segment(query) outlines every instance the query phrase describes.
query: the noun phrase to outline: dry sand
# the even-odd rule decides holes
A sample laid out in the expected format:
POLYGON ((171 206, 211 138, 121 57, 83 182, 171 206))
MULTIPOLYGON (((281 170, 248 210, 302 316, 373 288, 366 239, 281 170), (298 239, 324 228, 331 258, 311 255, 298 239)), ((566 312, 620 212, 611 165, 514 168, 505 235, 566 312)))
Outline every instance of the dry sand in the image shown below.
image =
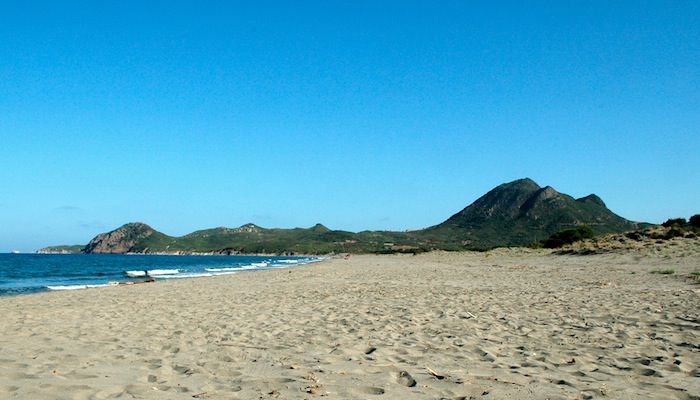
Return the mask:
POLYGON ((499 250, 486 253, 434 253, 415 256, 355 256, 292 269, 245 273, 233 276, 0 298, 0 399, 93 399, 116 398, 178 399, 338 398, 417 399, 522 399, 637 398, 696 399, 700 398, 700 286, 687 278, 690 272, 700 270, 700 257, 697 245, 679 254, 641 255, 633 252, 585 256, 556 256, 543 251, 499 250), (675 269, 672 275, 651 274, 652 269, 675 269))

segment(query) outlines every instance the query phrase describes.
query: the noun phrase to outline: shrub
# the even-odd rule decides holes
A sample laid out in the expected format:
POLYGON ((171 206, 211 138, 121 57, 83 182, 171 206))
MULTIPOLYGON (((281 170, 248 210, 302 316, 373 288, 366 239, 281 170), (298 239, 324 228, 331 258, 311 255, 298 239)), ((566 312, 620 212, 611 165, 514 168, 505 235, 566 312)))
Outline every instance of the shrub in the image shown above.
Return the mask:
POLYGON ((652 270, 651 273, 653 274, 657 274, 668 275, 675 274, 675 270, 673 269, 668 269, 660 270, 656 269, 658 270, 652 270))
POLYGON ((642 239, 643 238, 643 234, 640 234, 642 233, 635 231, 631 231, 633 232, 627 232, 624 234, 627 238, 638 241, 642 239))
POLYGON ((557 248, 585 239, 594 237, 593 231, 588 226, 583 226, 577 228, 564 230, 551 235, 548 239, 544 241, 543 246, 546 248, 557 248))
POLYGON ((689 224, 694 227, 696 228, 700 228, 700 214, 696 214, 692 216, 691 216, 689 220, 689 224))
POLYGON ((671 218, 673 219, 669 219, 663 223, 662 222, 662 226, 667 227, 683 227, 687 225, 687 221, 683 218, 671 218))
POLYGON ((674 226, 673 228, 669 229, 669 231, 664 235, 664 239, 671 239, 677 237, 684 237, 686 232, 685 231, 674 226))

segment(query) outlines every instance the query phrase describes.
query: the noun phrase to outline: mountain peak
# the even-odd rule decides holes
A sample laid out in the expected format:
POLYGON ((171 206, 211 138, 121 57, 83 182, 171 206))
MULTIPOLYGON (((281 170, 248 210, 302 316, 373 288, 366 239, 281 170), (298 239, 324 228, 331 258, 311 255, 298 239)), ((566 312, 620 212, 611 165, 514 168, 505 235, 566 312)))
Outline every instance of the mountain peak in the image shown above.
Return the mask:
POLYGON ((494 189, 504 188, 525 190, 530 191, 540 189, 540 187, 535 181, 528 177, 501 184, 494 189))
POLYGON ((576 199, 577 202, 586 203, 590 203, 600 205, 598 206, 606 207, 606 205, 602 199, 598 196, 594 194, 590 194, 590 195, 576 199))
POLYGON ((153 235, 159 233, 148 225, 140 222, 134 222, 125 224, 118 228, 112 231, 98 235, 89 242, 82 251, 85 253, 125 253, 131 251, 136 244, 153 235))
POLYGON ((456 226, 461 226, 468 225, 472 222, 476 222, 492 218, 504 218, 508 219, 516 217, 519 213, 520 207, 535 193, 541 189, 539 185, 529 178, 524 178, 499 185, 482 196, 469 206, 453 216, 446 221, 456 226))
POLYGON ((602 200, 594 195, 576 200, 570 196, 559 192, 551 186, 541 187, 531 179, 525 178, 499 185, 444 222, 426 230, 430 235, 437 238, 449 237, 458 244, 479 247, 486 247, 504 245, 526 245, 546 238, 550 235, 562 230, 587 224, 597 233, 604 233, 622 231, 632 228, 634 224, 616 215, 606 208, 602 200), (596 203, 596 207, 589 206, 596 203))
POLYGON ((153 230, 153 228, 146 224, 141 222, 131 222, 125 224, 118 228, 117 229, 117 230, 121 229, 126 230, 153 230))
POLYGON ((240 233, 258 233, 264 228, 262 228, 258 226, 253 223, 248 223, 234 229, 235 232, 240 233))
POLYGON ((310 229, 315 232, 322 233, 328 232, 331 230, 322 224, 318 223, 311 227, 310 229))
POLYGON ((542 188, 542 193, 547 197, 553 197, 559 194, 553 187, 549 186, 544 186, 546 187, 542 188))

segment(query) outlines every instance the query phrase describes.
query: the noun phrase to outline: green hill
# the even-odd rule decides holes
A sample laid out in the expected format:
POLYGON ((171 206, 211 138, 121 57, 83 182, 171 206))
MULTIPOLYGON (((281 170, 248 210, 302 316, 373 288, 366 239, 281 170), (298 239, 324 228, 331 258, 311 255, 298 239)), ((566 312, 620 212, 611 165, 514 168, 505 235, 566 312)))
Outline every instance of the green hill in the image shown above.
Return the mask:
POLYGON ((50 246, 39 249, 36 253, 43 254, 77 254, 81 252, 85 245, 60 245, 58 246, 50 246))
POLYGON ((273 229, 264 228, 251 223, 235 228, 222 227, 197 231, 180 237, 166 235, 142 223, 130 223, 112 231, 98 235, 81 250, 86 253, 171 253, 175 254, 198 253, 225 254, 320 254, 344 252, 416 252, 434 249, 456 250, 529 245, 546 239, 556 232, 583 226, 589 227, 594 234, 621 232, 636 229, 640 225, 613 214, 598 196, 592 194, 578 199, 558 192, 552 187, 541 187, 531 180, 526 178, 498 186, 440 224, 422 230, 407 232, 373 231, 352 232, 330 229, 318 223, 311 228, 273 229))
POLYGON ((237 228, 228 228, 222 227, 197 231, 180 237, 169 236, 157 231, 144 223, 129 223, 113 231, 98 235, 84 247, 83 252, 88 253, 162 253, 185 254, 194 253, 229 254, 325 254, 337 252, 376 252, 385 249, 387 240, 400 239, 401 246, 414 240, 403 233, 387 232, 367 232, 355 233, 329 229, 320 224, 307 228, 279 229, 266 229, 253 224, 246 224, 237 228))
POLYGON ((610 211, 599 197, 593 194, 577 199, 559 192, 549 186, 542 188, 530 179, 526 178, 501 185, 493 189, 459 212, 440 224, 421 231, 419 236, 430 243, 478 248, 486 248, 500 246, 518 246, 527 245, 547 238, 556 232, 581 226, 588 226, 597 234, 620 232, 636 229, 638 225, 619 216, 610 211))

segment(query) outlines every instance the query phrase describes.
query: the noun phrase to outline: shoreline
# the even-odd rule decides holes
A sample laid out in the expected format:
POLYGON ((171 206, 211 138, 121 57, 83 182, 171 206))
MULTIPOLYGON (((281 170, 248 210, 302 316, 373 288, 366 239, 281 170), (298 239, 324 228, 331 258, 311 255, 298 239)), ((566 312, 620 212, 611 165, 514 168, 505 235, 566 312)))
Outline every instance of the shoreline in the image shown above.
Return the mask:
POLYGON ((289 269, 275 269, 227 277, 175 280, 158 285, 146 285, 0 298, 0 311, 6 320, 0 327, 0 398, 107 398, 123 396, 149 399, 328 398, 434 399, 439 398, 670 398, 685 399, 700 395, 700 363, 696 346, 700 341, 700 286, 683 279, 700 266, 699 248, 691 248, 685 256, 647 255, 632 252, 582 256, 560 256, 544 252, 505 249, 484 253, 439 252, 416 255, 354 255, 348 259, 337 258, 289 269), (675 270, 671 276, 651 272, 661 268, 675 270))
MULTIPOLYGON (((38 251, 31 253, 18 253, 21 255, 100 255, 123 255, 136 256, 140 255, 147 256, 151 255, 162 256, 243 256, 278 257, 319 257, 335 255, 339 253, 314 254, 290 254, 268 253, 246 253, 224 254, 220 252, 152 252, 140 253, 136 252, 116 253, 90 253, 50 252, 43 252, 38 251)), ((5 254, 18 254, 16 253, 2 253, 5 254)))
MULTIPOLYGON (((288 269, 321 262, 329 257, 317 256, 265 256, 261 255, 251 256, 237 255, 233 257, 241 257, 260 258, 260 261, 239 261, 232 265, 228 263, 203 266, 198 263, 187 264, 165 265, 160 266, 156 263, 146 267, 133 267, 129 270, 124 270, 117 274, 113 271, 106 273, 102 271, 80 271, 86 275, 79 279, 71 278, 70 274, 61 277, 57 276, 42 281, 41 275, 35 275, 28 278, 32 281, 32 286, 14 286, 11 278, 7 278, 10 285, 0 292, 0 298, 7 297, 32 295, 47 292, 75 291, 104 289, 111 287, 136 285, 146 283, 160 283, 172 280, 186 280, 239 274, 243 272, 256 272, 277 269, 288 269)), ((110 256, 133 256, 137 254, 105 254, 110 256)), ((170 257, 170 255, 153 255, 157 256, 170 257)), ((207 257, 205 254, 193 257, 207 257)), ((98 258, 104 254, 95 254, 98 258)), ((56 256, 43 254, 39 256, 56 256)), ((79 254, 79 256, 88 255, 93 254, 79 254)))

